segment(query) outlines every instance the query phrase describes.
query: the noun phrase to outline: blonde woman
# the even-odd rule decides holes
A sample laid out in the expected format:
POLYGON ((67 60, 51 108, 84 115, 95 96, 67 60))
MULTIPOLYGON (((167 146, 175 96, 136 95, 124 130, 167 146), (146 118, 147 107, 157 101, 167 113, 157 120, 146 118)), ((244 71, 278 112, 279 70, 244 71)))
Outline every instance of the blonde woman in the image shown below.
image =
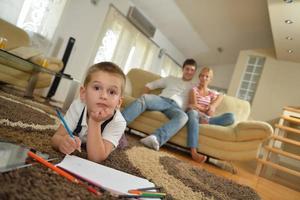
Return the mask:
POLYGON ((218 116, 214 116, 216 109, 223 99, 223 95, 215 91, 208 88, 208 86, 211 81, 213 77, 213 70, 205 66, 201 71, 199 75, 199 84, 191 89, 189 96, 189 106, 187 112, 189 118, 187 123, 188 133, 187 145, 190 149, 191 156, 196 162, 202 163, 206 161, 207 157, 198 153, 197 151, 199 134, 199 124, 212 124, 217 125, 226 126, 230 125, 234 123, 234 117, 233 113, 225 113, 218 116))

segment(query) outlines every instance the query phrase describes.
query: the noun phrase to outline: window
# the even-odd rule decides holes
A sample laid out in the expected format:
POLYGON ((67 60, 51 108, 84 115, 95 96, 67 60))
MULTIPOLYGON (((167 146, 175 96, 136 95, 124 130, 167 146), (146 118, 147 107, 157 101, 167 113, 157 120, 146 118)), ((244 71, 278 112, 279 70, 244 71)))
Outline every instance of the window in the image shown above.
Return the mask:
POLYGON ((246 68, 238 91, 237 97, 241 99, 249 101, 251 103, 254 97, 259 80, 262 72, 265 59, 264 57, 253 56, 249 56, 246 68))
POLYGON ((132 68, 140 68, 151 71, 151 67, 153 60, 158 53, 159 49, 152 41, 145 36, 138 30, 118 11, 112 6, 111 6, 105 20, 105 22, 100 35, 100 45, 95 56, 94 63, 105 61, 111 61, 117 63, 123 70, 125 74, 132 68))
POLYGON ((46 55, 49 53, 50 45, 51 47, 53 37, 62 14, 64 8, 66 4, 67 0, 17 0, 19 1, 3 0, 5 1, 0 0, 0 18, 1 18, 25 30, 28 34, 30 38, 31 46, 37 49, 42 53, 46 55))
POLYGON ((31 31, 32 32, 37 33, 45 37, 49 40, 51 40, 53 36, 61 16, 64 7, 66 3, 66 0, 24 0, 24 2, 17 20, 17 26, 27 31, 31 31))
POLYGON ((182 71, 181 66, 176 63, 169 55, 165 54, 164 55, 161 67, 161 74, 159 74, 163 77, 167 77, 165 76, 171 75, 177 77, 181 77, 182 75, 182 71))

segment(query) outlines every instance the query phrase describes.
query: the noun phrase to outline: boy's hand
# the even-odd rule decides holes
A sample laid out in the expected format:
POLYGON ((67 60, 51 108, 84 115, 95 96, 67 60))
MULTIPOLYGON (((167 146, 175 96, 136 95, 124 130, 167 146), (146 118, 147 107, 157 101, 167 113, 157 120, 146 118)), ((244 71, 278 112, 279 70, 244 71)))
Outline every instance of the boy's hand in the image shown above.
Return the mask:
POLYGON ((65 154, 70 154, 76 150, 77 148, 80 152, 81 146, 81 140, 77 137, 75 135, 75 140, 68 135, 65 135, 61 141, 58 148, 60 149, 58 150, 65 154))
POLYGON ((114 109, 106 108, 102 108, 97 111, 91 111, 90 115, 90 119, 91 119, 96 122, 101 123, 102 123, 106 120, 113 116, 114 113, 114 109))

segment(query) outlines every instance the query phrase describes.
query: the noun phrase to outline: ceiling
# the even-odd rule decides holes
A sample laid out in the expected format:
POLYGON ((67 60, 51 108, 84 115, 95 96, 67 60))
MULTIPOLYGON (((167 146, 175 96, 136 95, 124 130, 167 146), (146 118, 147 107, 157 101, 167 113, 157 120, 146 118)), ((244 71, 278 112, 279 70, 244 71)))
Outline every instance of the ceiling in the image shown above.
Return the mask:
POLYGON ((300 15, 296 14, 296 10, 300 11, 300 4, 299 0, 295 0, 291 3, 287 3, 282 0, 177 0, 153 0, 149 1, 141 0, 131 0, 170 41, 183 53, 185 57, 193 57, 202 65, 212 65, 235 64, 240 50, 251 49, 265 49, 270 48, 275 50, 278 59, 300 62, 300 28, 299 23, 300 19, 300 15), (283 22, 287 19, 293 20, 294 24, 287 24, 283 22), (293 40, 286 39, 287 35, 293 37, 293 40), (293 53, 288 53, 289 48, 293 50, 293 53))
POLYGON ((270 20, 271 24, 277 58, 282 60, 286 60, 296 62, 300 62, 300 0, 268 0, 270 20), (293 22, 290 24, 286 23, 286 20, 290 20, 293 22))

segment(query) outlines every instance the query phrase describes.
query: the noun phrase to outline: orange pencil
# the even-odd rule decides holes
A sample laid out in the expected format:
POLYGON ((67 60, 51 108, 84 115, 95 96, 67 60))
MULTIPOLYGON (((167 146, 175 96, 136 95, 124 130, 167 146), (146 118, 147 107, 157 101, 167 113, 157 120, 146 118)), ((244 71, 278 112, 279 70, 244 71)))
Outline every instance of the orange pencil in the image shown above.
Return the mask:
POLYGON ((70 174, 63 170, 57 167, 51 163, 41 157, 37 155, 31 151, 30 151, 26 154, 41 163, 47 167, 48 167, 60 175, 66 178, 70 181, 74 183, 80 184, 80 185, 84 186, 87 190, 97 195, 101 195, 101 193, 92 187, 86 185, 82 182, 70 174))

